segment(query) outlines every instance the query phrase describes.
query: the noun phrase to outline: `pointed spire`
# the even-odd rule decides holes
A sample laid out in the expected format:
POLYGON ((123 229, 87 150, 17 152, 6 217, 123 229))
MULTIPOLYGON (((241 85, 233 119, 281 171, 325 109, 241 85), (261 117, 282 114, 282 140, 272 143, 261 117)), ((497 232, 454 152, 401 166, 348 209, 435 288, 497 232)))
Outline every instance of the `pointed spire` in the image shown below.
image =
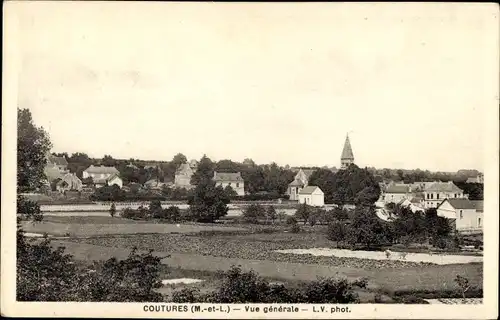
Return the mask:
POLYGON ((341 157, 341 160, 354 160, 354 157, 350 142, 348 134, 347 134, 341 157))

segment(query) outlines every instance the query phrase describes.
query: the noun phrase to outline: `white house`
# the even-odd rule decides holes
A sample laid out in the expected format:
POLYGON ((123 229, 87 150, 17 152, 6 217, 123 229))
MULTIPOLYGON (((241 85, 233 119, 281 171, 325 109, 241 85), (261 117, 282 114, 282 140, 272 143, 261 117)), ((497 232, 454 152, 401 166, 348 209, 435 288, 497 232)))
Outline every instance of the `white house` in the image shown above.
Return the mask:
POLYGON ((83 171, 82 175, 83 179, 85 179, 91 177, 94 181, 98 179, 106 179, 110 177, 115 174, 118 175, 119 171, 114 167, 100 166, 96 166, 92 165, 83 171))
POLYGON ((230 186, 237 194, 237 195, 241 196, 245 195, 244 186, 244 181, 242 177, 240 172, 234 173, 230 173, 214 172, 214 176, 213 179, 215 182, 217 187, 218 186, 222 186, 222 188, 227 188, 225 187, 230 186))
POLYGON ((62 177, 60 181, 57 182, 56 186, 56 190, 63 193, 63 192, 68 191, 74 190, 77 191, 81 191, 83 187, 82 181, 74 174, 70 173, 67 173, 62 177))
POLYGON ((116 174, 114 174, 105 178, 101 178, 93 179, 94 184, 96 188, 99 188, 108 185, 108 186, 117 185, 121 189, 123 186, 123 180, 116 174))
POLYGON ((288 195, 290 200, 298 200, 299 198, 298 196, 301 189, 307 186, 308 186, 309 179, 312 174, 313 174, 314 170, 310 169, 299 169, 292 182, 288 185, 287 192, 288 195))
POLYGON ((473 202, 465 198, 460 199, 451 199, 445 199, 437 206, 437 215, 451 220, 455 225, 456 231, 481 231, 483 227, 483 222, 482 201, 473 202))
POLYGON ((324 206, 324 194, 322 190, 318 187, 316 186, 307 186, 300 190, 298 197, 299 203, 304 204, 304 203, 311 206, 324 206))
POLYGON ((410 185, 406 184, 391 184, 386 187, 384 192, 382 196, 384 203, 398 203, 405 199, 411 200, 413 197, 412 188, 410 185))
POLYGON ((399 206, 404 207, 409 207, 410 210, 415 213, 415 212, 420 211, 424 212, 426 210, 417 202, 412 201, 415 199, 409 200, 405 198, 406 199, 403 199, 399 202, 398 203, 399 206))
POLYGON ((426 187, 424 191, 424 201, 423 203, 425 208, 436 208, 446 199, 466 199, 467 197, 460 188, 459 188, 451 181, 447 182, 435 182, 426 187))
POLYGON ((174 182, 174 183, 177 188, 184 188, 188 189, 192 187, 191 183, 191 179, 195 171, 193 169, 190 164, 184 163, 177 168, 175 175, 174 182))

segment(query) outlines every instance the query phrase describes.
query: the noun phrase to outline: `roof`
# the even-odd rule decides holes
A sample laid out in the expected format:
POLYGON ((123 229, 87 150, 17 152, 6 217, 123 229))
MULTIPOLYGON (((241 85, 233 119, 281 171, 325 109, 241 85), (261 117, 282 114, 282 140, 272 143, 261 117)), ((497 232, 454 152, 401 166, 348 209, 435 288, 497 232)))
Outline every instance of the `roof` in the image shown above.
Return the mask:
POLYGON ((48 162, 58 165, 68 165, 68 163, 65 157, 59 157, 51 155, 49 155, 48 160, 48 162))
POLYGON ((410 186, 408 185, 401 185, 394 184, 386 187, 385 192, 386 193, 406 193, 410 192, 410 186))
POLYGON ((91 165, 90 167, 85 170, 85 171, 89 173, 102 174, 107 174, 105 173, 112 174, 117 174, 120 172, 114 167, 98 166, 91 165))
POLYGON ((240 172, 234 173, 230 173, 214 172, 214 180, 219 181, 243 181, 243 179, 240 172))
POLYGON ((478 212, 483 212, 484 206, 484 201, 482 200, 469 200, 474 206, 478 212))
POLYGON ((469 200, 465 198, 461 198, 463 199, 445 199, 440 205, 446 201, 448 201, 453 208, 458 209, 476 209, 475 205, 469 200))
POLYGON ((291 186, 301 186, 304 184, 299 180, 295 179, 288 185, 291 186))
POLYGON ((427 192, 462 192, 462 190, 456 186, 453 182, 449 181, 451 182, 435 182, 428 186, 425 190, 427 192))
POLYGON ((414 197, 409 201, 412 203, 419 203, 423 200, 424 200, 423 198, 419 197, 414 197))
POLYGON ((50 166, 46 166, 44 169, 44 172, 46 176, 48 181, 50 182, 54 180, 62 178, 63 174, 59 171, 57 167, 50 166))
POLYGON ((94 179, 94 181, 93 182, 97 184, 103 184, 110 181, 115 178, 119 178, 120 177, 116 174, 113 174, 108 177, 106 178, 100 178, 94 179))
POLYGON ((312 174, 313 174, 315 170, 313 169, 302 169, 302 170, 306 176, 307 179, 309 179, 312 174))
POLYGON ((311 194, 318 189, 321 191, 322 190, 318 187, 316 186, 308 186, 306 187, 301 190, 300 190, 299 194, 311 194))
POLYGON ((350 142, 348 134, 347 136, 344 145, 341 157, 341 159, 345 159, 354 160, 354 157, 350 142))
POLYGON ((175 174, 192 173, 192 170, 189 164, 185 163, 182 164, 178 167, 175 174))

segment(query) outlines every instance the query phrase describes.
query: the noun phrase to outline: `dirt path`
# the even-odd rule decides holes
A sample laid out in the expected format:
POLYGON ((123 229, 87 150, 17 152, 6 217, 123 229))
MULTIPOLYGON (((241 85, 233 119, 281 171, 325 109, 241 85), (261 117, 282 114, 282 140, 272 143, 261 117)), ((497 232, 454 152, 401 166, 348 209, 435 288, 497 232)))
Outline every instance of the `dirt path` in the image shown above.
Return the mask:
MULTIPOLYGON (((191 254, 174 253, 163 259, 162 263, 187 270, 200 270, 214 272, 220 270, 227 270, 233 265, 241 265, 243 270, 248 271, 252 269, 264 277, 287 280, 296 280, 309 281, 314 280, 318 277, 329 277, 336 276, 345 277, 351 280, 367 277, 369 281, 369 288, 373 289, 396 290, 418 289, 427 290, 450 289, 455 288, 454 279, 458 273, 470 279, 472 285, 482 285, 482 265, 462 265, 436 266, 399 270, 369 270, 349 268, 342 268, 325 265, 278 262, 262 260, 250 260, 197 255, 191 254)), ((55 246, 65 246, 67 252, 73 254, 77 260, 101 260, 113 257, 124 260, 131 250, 124 248, 109 247, 55 240, 51 242, 55 246)), ((156 256, 165 257, 169 253, 155 252, 156 256)))

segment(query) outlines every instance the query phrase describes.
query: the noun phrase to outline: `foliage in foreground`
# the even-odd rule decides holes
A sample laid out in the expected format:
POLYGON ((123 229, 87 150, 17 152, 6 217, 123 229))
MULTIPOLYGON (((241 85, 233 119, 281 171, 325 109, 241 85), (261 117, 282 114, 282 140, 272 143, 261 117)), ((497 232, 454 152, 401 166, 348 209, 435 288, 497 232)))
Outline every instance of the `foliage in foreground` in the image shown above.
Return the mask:
POLYGON ((261 277, 253 271, 245 272, 238 266, 232 266, 230 270, 221 274, 223 280, 221 285, 216 290, 201 295, 198 289, 187 288, 174 292, 171 300, 176 303, 197 302, 224 303, 355 303, 359 302, 358 296, 355 292, 355 288, 365 288, 367 283, 363 279, 358 281, 350 282, 345 279, 322 278, 299 287, 288 287, 283 284, 270 283, 268 280, 261 277))

